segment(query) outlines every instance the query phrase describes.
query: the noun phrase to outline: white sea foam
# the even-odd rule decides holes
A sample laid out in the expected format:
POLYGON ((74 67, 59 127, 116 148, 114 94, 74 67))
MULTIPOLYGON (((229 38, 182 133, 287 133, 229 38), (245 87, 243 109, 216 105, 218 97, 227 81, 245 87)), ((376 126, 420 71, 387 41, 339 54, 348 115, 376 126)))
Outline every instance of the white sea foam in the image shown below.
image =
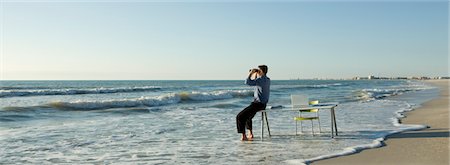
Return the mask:
POLYGON ((329 84, 317 84, 299 85, 276 85, 272 86, 272 89, 277 90, 294 89, 311 89, 324 88, 328 88, 332 87, 341 86, 344 84, 340 83, 331 83, 329 84))
POLYGON ((383 146, 383 142, 388 135, 394 134, 407 131, 421 130, 422 129, 427 128, 427 126, 423 125, 407 125, 410 127, 399 130, 393 131, 392 131, 384 135, 383 137, 375 139, 372 143, 368 144, 359 145, 351 147, 345 148, 340 152, 320 156, 308 159, 300 159, 286 160, 287 163, 293 163, 304 164, 308 164, 315 161, 332 158, 347 155, 353 154, 361 151, 367 149, 377 148, 383 146))
POLYGON ((344 84, 340 83, 333 83, 331 84, 327 84, 313 85, 313 87, 330 87, 337 86, 341 86, 344 84))
POLYGON ((420 91, 434 88, 432 87, 426 86, 413 83, 412 83, 405 86, 401 86, 388 88, 384 89, 377 88, 369 89, 364 89, 355 92, 356 94, 356 98, 361 100, 368 101, 385 98, 387 97, 399 95, 410 92, 420 91))
POLYGON ((49 89, 49 87, 37 86, 8 86, 4 87, 0 87, 0 90, 22 90, 29 89, 27 90, 36 89, 49 89))

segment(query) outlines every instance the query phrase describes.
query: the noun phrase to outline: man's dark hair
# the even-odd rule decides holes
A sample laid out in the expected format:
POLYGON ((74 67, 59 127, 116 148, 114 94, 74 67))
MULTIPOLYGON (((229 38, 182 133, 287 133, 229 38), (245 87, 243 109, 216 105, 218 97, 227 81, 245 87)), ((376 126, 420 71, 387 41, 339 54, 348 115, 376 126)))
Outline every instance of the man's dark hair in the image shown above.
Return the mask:
POLYGON ((268 67, 265 65, 259 65, 258 68, 260 69, 265 73, 263 74, 267 74, 268 70, 268 67))

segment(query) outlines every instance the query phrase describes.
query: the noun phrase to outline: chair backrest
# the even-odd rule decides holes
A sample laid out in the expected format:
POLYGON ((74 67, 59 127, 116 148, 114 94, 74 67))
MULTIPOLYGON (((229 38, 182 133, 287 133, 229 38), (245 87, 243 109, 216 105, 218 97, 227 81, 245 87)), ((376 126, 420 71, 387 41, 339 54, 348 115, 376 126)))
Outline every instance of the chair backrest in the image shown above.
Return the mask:
POLYGON ((309 101, 309 105, 314 105, 319 104, 319 100, 312 100, 314 101, 309 101))
POLYGON ((294 108, 299 107, 307 107, 309 104, 309 100, 307 96, 303 95, 291 95, 291 103, 294 108))
MULTIPOLYGON (((312 100, 314 101, 309 101, 309 105, 315 105, 319 104, 319 100, 312 100)), ((320 110, 318 109, 313 109, 309 110, 309 112, 317 112, 320 110)))

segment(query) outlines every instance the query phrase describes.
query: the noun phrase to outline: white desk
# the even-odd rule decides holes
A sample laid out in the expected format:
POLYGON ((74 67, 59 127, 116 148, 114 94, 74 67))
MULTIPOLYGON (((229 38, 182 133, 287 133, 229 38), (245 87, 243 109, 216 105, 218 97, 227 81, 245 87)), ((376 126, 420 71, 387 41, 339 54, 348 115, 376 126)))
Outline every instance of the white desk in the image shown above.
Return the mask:
POLYGON ((269 109, 258 111, 261 112, 261 139, 263 138, 264 128, 264 123, 265 125, 266 123, 268 131, 270 137, 271 135, 269 125, 267 118, 267 112, 274 111, 283 112, 289 112, 302 110, 319 109, 328 109, 330 110, 331 122, 332 126, 331 133, 331 137, 334 138, 334 136, 338 136, 338 132, 337 127, 335 113, 335 109, 338 105, 338 103, 333 102, 331 103, 321 103, 313 105, 309 105, 309 106, 295 108, 291 107, 286 108, 274 109, 269 109))

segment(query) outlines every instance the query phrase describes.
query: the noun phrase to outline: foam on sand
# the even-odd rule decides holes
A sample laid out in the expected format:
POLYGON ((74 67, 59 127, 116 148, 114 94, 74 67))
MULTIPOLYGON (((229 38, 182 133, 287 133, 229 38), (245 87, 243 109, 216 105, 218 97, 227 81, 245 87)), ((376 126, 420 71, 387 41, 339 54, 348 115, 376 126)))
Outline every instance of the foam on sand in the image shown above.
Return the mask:
POLYGON ((361 151, 367 149, 377 148, 383 146, 383 143, 388 135, 394 134, 407 131, 412 131, 419 130, 427 128, 427 126, 425 125, 414 125, 410 124, 406 125, 400 123, 400 118, 404 117, 403 113, 406 112, 411 111, 413 110, 411 105, 407 104, 409 108, 406 108, 399 110, 395 112, 395 116, 392 120, 392 124, 400 129, 396 130, 390 131, 382 135, 383 136, 372 141, 372 143, 359 145, 354 146, 345 148, 340 152, 323 155, 311 158, 305 159, 296 159, 286 160, 285 162, 289 164, 300 164, 305 165, 315 161, 332 158, 347 155, 353 154, 361 151))

